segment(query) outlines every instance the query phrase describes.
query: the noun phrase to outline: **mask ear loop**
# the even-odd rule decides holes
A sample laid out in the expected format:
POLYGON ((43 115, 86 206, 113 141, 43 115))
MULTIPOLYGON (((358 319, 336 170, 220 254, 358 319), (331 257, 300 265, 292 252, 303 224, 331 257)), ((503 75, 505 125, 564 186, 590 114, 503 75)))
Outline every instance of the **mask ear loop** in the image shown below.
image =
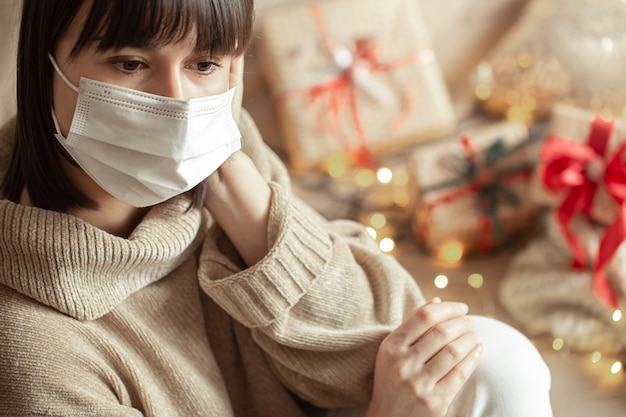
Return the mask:
MULTIPOLYGON (((59 149, 61 156, 74 165, 79 166, 75 160, 70 156, 64 144, 66 143, 67 139, 62 135, 59 123, 53 108, 51 106, 51 114, 54 125, 56 131, 54 135, 58 142, 59 149)), ((53 56, 48 52, 48 56, 54 68, 57 73, 66 84, 73 90, 77 93, 79 93, 79 88, 73 85, 66 76, 62 72, 53 56)))
MULTIPOLYGON (((79 93, 79 88, 73 85, 69 80, 63 73, 51 53, 48 53, 48 56, 55 70, 60 77, 65 83, 69 87, 77 93, 79 93)), ((55 136, 59 141, 65 142, 66 138, 62 135, 59 123, 53 108, 52 107, 51 112, 54 125, 56 131, 55 136)))
POLYGON ((51 53, 48 53, 48 56, 54 68, 57 73, 61 78, 68 86, 69 87, 77 93, 79 92, 79 88, 72 84, 69 80, 61 70, 51 53))

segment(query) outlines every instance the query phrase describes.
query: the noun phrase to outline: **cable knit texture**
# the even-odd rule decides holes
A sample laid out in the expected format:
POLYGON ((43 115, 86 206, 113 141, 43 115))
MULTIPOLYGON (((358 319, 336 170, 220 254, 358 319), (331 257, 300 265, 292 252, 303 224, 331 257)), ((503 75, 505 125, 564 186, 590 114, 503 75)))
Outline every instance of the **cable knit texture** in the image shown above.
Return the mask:
MULTIPOLYGON (((287 170, 263 142, 249 116, 244 111, 240 124, 243 146, 273 189, 268 235, 270 251, 257 265, 246 269, 230 241, 206 211, 187 210, 189 199, 183 195, 152 208, 128 239, 112 236, 72 216, 0 200, 0 416, 243 416, 304 417, 302 400, 324 408, 365 404, 371 389, 374 360, 380 340, 410 312, 424 301, 414 279, 390 256, 383 254, 361 225, 347 221, 327 221, 290 193, 287 170)), ((0 131, 0 176, 5 174, 15 134, 14 120, 0 131)))

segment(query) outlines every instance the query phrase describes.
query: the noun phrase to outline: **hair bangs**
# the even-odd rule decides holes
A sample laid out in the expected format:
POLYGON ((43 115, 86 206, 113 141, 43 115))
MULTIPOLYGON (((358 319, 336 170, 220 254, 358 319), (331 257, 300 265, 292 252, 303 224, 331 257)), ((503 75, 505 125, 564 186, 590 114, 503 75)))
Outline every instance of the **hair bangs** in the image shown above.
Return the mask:
POLYGON ((125 47, 157 47, 182 41, 191 34, 195 35, 195 50, 206 50, 215 55, 221 56, 230 55, 237 56, 244 52, 249 41, 252 28, 253 12, 252 0, 114 0, 108 1, 94 0, 86 17, 83 28, 73 49, 72 55, 94 42, 100 51, 125 47))

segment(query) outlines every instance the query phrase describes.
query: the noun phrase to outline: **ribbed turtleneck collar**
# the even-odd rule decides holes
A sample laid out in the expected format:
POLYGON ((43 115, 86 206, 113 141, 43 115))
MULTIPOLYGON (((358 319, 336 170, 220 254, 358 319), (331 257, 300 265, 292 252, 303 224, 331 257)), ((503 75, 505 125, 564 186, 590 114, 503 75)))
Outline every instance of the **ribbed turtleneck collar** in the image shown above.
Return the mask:
POLYGON ((167 275, 191 255, 199 245, 203 232, 201 214, 198 210, 186 211, 189 200, 183 196, 154 207, 127 240, 107 233, 73 216, 21 205, 4 200, 0 201, 0 282, 23 294, 79 320, 90 320, 98 318, 109 312, 135 292, 167 275))

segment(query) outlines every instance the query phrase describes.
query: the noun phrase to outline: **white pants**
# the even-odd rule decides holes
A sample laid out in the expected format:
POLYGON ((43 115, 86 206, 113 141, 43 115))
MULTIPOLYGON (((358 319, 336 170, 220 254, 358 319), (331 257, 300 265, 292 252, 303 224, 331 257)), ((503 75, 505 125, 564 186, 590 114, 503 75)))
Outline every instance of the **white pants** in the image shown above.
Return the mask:
POLYGON ((489 318, 477 316, 470 316, 474 321, 474 327, 484 347, 481 362, 474 374, 462 389, 446 417, 553 417, 550 398, 551 374, 538 351, 526 337, 517 330, 502 322, 489 318))
MULTIPOLYGON (((500 321, 480 316, 470 316, 474 321, 474 327, 484 348, 480 365, 457 396, 446 417, 553 417, 550 398, 551 375, 548 368, 538 351, 524 335, 512 327, 500 321)), ((327 417, 356 417, 364 415, 363 409, 333 410, 327 417)))

